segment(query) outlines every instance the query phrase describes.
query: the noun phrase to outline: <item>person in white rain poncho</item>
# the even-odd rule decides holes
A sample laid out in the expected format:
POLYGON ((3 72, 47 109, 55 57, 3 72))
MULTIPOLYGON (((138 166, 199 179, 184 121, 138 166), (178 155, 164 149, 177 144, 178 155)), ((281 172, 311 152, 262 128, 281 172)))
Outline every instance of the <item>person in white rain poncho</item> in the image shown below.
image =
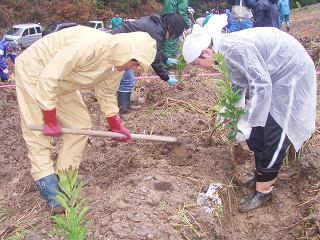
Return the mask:
MULTIPOLYGON (((211 19, 205 28, 195 27, 193 33, 186 37, 183 48, 183 55, 187 63, 191 63, 202 67, 211 69, 214 62, 214 53, 220 53, 224 55, 232 83, 240 88, 242 93, 249 91, 249 99, 245 105, 245 115, 239 120, 238 127, 241 132, 237 136, 237 141, 247 140, 248 147, 255 153, 256 173, 254 178, 244 184, 248 187, 255 188, 255 192, 240 205, 240 212, 248 211, 264 205, 272 198, 272 189, 281 166, 288 146, 292 143, 296 151, 300 149, 304 141, 308 139, 315 130, 316 106, 316 75, 314 63, 301 44, 290 35, 275 28, 255 28, 227 34, 221 34, 221 30, 227 23, 227 15, 221 15, 211 19)), ((242 99, 244 104, 244 93, 242 99)))

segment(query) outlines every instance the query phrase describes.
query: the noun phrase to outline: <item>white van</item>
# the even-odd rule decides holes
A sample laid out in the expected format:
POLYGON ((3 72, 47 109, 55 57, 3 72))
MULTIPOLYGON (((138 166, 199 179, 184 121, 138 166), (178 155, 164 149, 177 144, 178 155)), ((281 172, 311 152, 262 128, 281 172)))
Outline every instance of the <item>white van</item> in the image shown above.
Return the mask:
POLYGON ((37 24, 18 24, 20 25, 15 25, 8 31, 4 37, 7 41, 11 41, 13 42, 13 46, 17 46, 19 49, 28 47, 29 46, 38 40, 42 37, 42 30, 43 32, 41 25, 37 24))

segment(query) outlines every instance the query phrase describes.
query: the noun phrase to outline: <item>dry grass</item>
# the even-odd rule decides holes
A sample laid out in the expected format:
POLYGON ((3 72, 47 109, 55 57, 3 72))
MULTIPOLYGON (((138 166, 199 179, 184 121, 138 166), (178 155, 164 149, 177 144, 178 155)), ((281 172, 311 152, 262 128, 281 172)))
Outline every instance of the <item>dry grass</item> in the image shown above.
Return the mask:
POLYGON ((193 204, 188 205, 184 203, 183 205, 179 207, 177 214, 177 223, 171 225, 178 233, 183 239, 189 240, 194 239, 198 239, 202 237, 207 235, 207 234, 196 219, 195 215, 192 213, 191 208, 198 206, 193 204))
MULTIPOLYGON (((3 223, 0 230, 0 240, 17 239, 22 239, 19 237, 22 237, 23 233, 29 231, 27 230, 33 229, 36 225, 43 217, 47 217, 48 214, 44 214, 40 215, 35 211, 39 206, 36 204, 32 209, 24 211, 20 216, 13 216, 9 218, 8 214, 6 218, 7 219, 3 223)), ((8 213, 8 209, 4 211, 8 213)))

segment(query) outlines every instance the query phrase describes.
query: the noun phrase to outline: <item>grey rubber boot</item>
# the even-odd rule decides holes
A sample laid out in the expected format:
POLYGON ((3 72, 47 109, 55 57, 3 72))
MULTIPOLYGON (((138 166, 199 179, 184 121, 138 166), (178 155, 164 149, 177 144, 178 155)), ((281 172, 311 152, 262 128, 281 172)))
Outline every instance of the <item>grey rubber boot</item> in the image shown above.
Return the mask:
POLYGON ((239 209, 240 212, 248 212, 260 207, 265 206, 266 206, 268 202, 272 199, 272 193, 263 193, 255 191, 255 192, 250 195, 244 202, 240 204, 239 209))

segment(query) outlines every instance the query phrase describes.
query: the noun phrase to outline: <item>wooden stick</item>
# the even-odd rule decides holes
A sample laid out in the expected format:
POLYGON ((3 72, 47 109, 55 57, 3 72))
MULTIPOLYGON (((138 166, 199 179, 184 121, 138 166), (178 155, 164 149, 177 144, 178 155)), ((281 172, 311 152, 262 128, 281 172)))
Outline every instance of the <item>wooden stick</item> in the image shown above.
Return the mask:
MULTIPOLYGON (((85 135, 91 136, 102 137, 119 138, 124 137, 124 135, 119 133, 114 132, 110 132, 95 130, 78 129, 70 128, 61 128, 61 132, 64 134, 85 135)), ((131 134, 132 139, 135 140, 157 141, 168 142, 178 142, 178 139, 174 137, 168 136, 151 135, 135 134, 131 134)), ((42 131, 43 127, 40 125, 30 125, 29 128, 31 130, 38 131, 42 131)))

